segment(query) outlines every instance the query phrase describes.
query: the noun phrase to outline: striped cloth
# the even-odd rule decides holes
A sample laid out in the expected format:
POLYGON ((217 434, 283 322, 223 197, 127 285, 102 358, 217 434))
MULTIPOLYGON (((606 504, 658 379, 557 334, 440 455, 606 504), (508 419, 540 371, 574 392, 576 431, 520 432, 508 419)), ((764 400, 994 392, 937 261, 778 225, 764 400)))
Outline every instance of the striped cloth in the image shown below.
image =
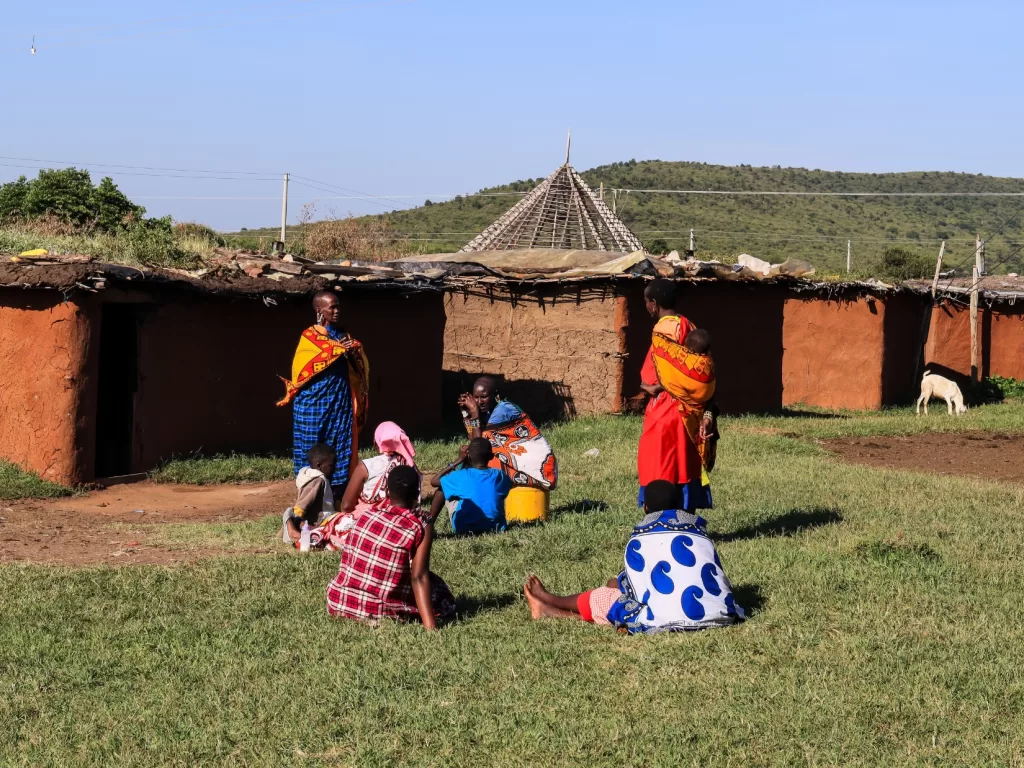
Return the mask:
MULTIPOLYGON (((308 450, 315 444, 321 442, 331 446, 337 453, 336 469, 331 481, 333 486, 343 485, 349 478, 353 446, 353 403, 347 361, 340 358, 298 391, 293 400, 293 462, 296 475, 307 463, 308 450)), ((337 341, 343 335, 334 329, 328 329, 328 335, 337 341)))

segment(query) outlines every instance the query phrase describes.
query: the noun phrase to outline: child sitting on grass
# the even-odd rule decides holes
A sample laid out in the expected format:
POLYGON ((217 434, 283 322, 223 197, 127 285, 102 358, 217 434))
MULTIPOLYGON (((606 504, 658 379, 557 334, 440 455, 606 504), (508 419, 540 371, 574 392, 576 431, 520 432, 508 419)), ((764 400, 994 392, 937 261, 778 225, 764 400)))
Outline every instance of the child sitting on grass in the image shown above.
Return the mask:
POLYGON ((412 466, 398 466, 391 470, 387 483, 388 503, 378 505, 361 514, 345 543, 337 576, 326 588, 327 610, 331 616, 375 623, 384 618, 400 619, 419 619, 427 630, 435 630, 438 618, 450 617, 455 611, 454 598, 444 581, 430 571, 430 556, 433 538, 433 518, 423 515, 420 509, 420 476, 412 466))
POLYGON ((284 511, 282 519, 282 538, 285 543, 299 546, 303 524, 310 527, 310 548, 339 549, 345 534, 352 525, 352 516, 337 513, 331 483, 336 463, 336 452, 329 445, 318 443, 311 447, 307 455, 308 466, 302 468, 296 477, 297 497, 295 504, 284 511))
POLYGON ((611 625, 631 633, 648 633, 699 629, 732 624, 745 618, 742 608, 735 603, 732 588, 706 530, 704 518, 677 509, 679 498, 677 485, 667 480, 654 480, 646 486, 644 509, 647 514, 635 528, 625 549, 623 570, 617 579, 588 592, 565 596, 551 594, 534 574, 527 579, 524 590, 533 620, 549 617, 575 618, 601 625, 611 625))
POLYGON ((460 448, 459 459, 449 465, 431 480, 431 485, 436 489, 432 503, 431 514, 435 519, 447 501, 450 512, 452 529, 455 534, 474 533, 506 530, 505 500, 512 488, 512 481, 502 470, 488 467, 494 455, 490 442, 487 438, 474 438, 469 444, 460 448))

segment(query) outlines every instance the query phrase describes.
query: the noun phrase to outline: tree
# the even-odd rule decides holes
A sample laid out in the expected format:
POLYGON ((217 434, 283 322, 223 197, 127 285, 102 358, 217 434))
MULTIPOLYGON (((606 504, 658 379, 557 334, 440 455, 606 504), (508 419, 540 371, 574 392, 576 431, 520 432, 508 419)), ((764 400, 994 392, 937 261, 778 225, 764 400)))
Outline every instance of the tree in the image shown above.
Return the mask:
POLYGON ((7 219, 30 219, 52 216, 78 227, 93 226, 108 231, 122 228, 143 217, 146 209, 131 202, 117 187, 109 177, 103 178, 97 187, 93 187, 89 171, 73 168, 41 170, 36 179, 28 180, 23 176, 17 180, 0 186, 0 221, 7 219))
POLYGON ((649 253, 658 255, 668 253, 669 249, 667 242, 661 238, 657 238, 647 242, 645 245, 646 249, 649 253))
POLYGON ((145 208, 134 204, 117 188, 111 178, 105 176, 96 188, 92 191, 91 200, 94 221, 99 228, 108 231, 114 230, 125 225, 132 220, 141 219, 145 212, 145 208))
POLYGON ((91 222, 93 218, 92 198, 93 188, 89 172, 73 168, 41 170, 37 178, 28 184, 29 189, 25 197, 25 216, 36 218, 50 214, 80 226, 91 222))
POLYGON ((25 217, 25 201, 29 188, 29 183, 25 176, 20 176, 17 180, 0 186, 0 222, 10 219, 25 217))

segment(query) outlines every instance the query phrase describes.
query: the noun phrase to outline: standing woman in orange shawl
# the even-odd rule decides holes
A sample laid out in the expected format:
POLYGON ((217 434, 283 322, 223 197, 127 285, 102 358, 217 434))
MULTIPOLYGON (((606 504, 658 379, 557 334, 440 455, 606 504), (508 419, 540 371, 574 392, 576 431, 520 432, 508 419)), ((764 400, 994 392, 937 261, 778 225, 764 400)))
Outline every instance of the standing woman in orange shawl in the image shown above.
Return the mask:
POLYGON ((296 475, 307 463, 307 453, 314 444, 324 443, 333 448, 337 456, 335 473, 330 479, 335 499, 342 499, 345 486, 358 460, 357 452, 359 433, 365 422, 368 400, 369 364, 361 344, 338 326, 339 306, 337 297, 330 291, 320 291, 312 298, 317 323, 302 332, 293 360, 291 381, 283 379, 286 390, 285 397, 276 404, 283 406, 293 402, 293 462, 296 475))
MULTIPOLYGON (((690 512, 712 506, 710 486, 703 483, 703 465, 697 442, 687 430, 680 402, 661 385, 655 363, 655 348, 653 344, 641 370, 641 389, 651 396, 645 411, 643 429, 638 449, 639 503, 643 507, 645 487, 654 480, 666 480, 678 486, 680 497, 680 509, 690 512)), ((677 299, 675 282, 658 278, 646 287, 644 295, 647 311, 656 321, 651 341, 660 335, 681 346, 694 326, 675 309, 677 299)), ((700 406, 701 434, 710 430, 711 413, 700 406)))

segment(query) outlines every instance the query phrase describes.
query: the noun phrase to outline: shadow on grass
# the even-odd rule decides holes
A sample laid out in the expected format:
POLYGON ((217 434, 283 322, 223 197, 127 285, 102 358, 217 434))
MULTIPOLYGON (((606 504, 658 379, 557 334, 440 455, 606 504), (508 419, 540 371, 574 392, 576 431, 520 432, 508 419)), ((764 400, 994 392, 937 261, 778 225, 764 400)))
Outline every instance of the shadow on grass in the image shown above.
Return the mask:
POLYGON ((481 597, 456 597, 456 615, 459 620, 469 619, 481 614, 506 608, 516 603, 519 599, 519 594, 503 594, 499 595, 488 595, 481 597))
POLYGON ((795 418, 818 419, 824 419, 828 420, 835 419, 840 419, 844 420, 850 418, 848 415, 830 412, 820 411, 814 411, 791 408, 786 408, 779 411, 770 412, 764 415, 774 418, 795 418))
POLYGON ((610 508, 607 502, 600 500, 586 499, 582 499, 577 501, 559 505, 551 510, 551 515, 576 514, 584 514, 595 511, 605 511, 610 508))
POLYGON ((742 584, 733 588, 733 593, 736 603, 743 608, 748 619, 761 612, 765 603, 765 600, 761 593, 760 586, 753 584, 742 584))
POLYGON ((727 533, 711 534, 711 538, 716 542, 721 543, 765 537, 777 537, 792 536, 804 530, 842 522, 843 518, 840 512, 833 508, 812 508, 808 509, 795 509, 780 516, 727 533))

